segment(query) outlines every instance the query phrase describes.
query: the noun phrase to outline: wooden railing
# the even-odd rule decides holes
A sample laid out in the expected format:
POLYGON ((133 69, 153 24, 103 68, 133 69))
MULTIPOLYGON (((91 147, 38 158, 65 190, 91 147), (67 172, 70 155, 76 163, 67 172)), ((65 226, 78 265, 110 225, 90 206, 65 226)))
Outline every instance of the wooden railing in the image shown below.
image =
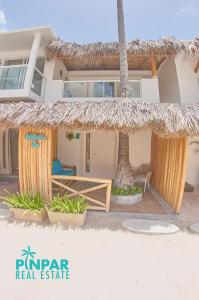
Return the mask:
POLYGON ((62 195, 64 189, 67 193, 69 197, 73 197, 79 195, 83 197, 88 201, 89 205, 89 209, 96 210, 103 210, 107 212, 110 210, 110 204, 111 190, 112 180, 108 179, 91 178, 76 176, 68 176, 56 175, 52 175, 50 179, 51 191, 51 196, 53 193, 53 184, 54 186, 59 187, 59 191, 62 195), (100 199, 96 199, 96 195, 95 195, 91 197, 88 193, 99 191, 100 189, 102 194, 98 194, 99 197, 100 195, 100 199), (76 188, 82 188, 82 183, 89 183, 93 184, 97 184, 91 187, 84 187, 80 190, 76 188), (79 181, 81 184, 77 185, 79 181), (104 190, 103 194, 102 190, 104 190))

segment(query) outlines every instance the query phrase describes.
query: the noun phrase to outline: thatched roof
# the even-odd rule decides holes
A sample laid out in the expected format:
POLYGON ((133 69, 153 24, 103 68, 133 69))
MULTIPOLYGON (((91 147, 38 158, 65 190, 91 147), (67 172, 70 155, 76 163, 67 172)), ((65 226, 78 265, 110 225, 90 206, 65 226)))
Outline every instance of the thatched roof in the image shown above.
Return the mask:
MULTIPOLYGON (((48 58, 58 57, 64 61, 69 70, 98 69, 119 69, 119 45, 117 42, 105 43, 100 42, 83 45, 75 43, 68 43, 59 39, 51 42, 45 51, 48 58)), ((139 40, 130 41, 127 46, 128 50, 128 56, 129 70, 137 69, 144 70, 150 69, 150 57, 155 55, 157 64, 158 66, 168 55, 174 55, 182 51, 188 53, 199 54, 199 40, 196 38, 194 42, 181 41, 174 38, 162 38, 156 41, 154 40, 143 41, 139 40)))
POLYGON ((42 104, 36 103, 24 103, 24 102, 8 104, 0 104, 0 125, 10 127, 37 127, 41 128, 52 127, 62 127, 68 130, 89 130, 94 129, 111 131, 119 130, 132 133, 139 130, 152 130, 162 135, 171 136, 173 135, 178 136, 182 135, 187 136, 199 135, 199 104, 191 105, 169 104, 143 103, 140 100, 136 101, 129 99, 114 98, 100 101, 87 101, 47 102, 42 104))

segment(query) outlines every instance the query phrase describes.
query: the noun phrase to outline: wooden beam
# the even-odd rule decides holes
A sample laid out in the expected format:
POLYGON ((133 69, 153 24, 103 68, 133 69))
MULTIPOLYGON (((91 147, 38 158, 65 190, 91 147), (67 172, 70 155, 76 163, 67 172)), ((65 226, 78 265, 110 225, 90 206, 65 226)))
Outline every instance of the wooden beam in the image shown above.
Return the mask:
POLYGON ((152 77, 155 78, 157 77, 157 68, 156 61, 154 56, 152 56, 150 60, 151 62, 151 67, 152 77))
POLYGON ((195 73, 197 73, 199 69, 199 58, 196 65, 196 66, 194 70, 195 73))

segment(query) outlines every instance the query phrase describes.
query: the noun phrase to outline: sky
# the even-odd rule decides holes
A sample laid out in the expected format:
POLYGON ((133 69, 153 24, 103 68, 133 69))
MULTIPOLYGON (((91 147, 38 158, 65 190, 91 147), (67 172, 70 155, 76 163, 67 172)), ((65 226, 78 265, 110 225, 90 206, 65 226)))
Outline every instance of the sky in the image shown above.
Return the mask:
MULTIPOLYGON (((30 1, 26 0, 0 0, 0 31, 6 31, 25 28, 49 25, 52 27, 59 37, 67 41, 82 43, 98 41, 110 41, 117 40, 117 21, 116 0, 34 0, 30 1)), ((192 39, 199 35, 199 0, 124 0, 125 22, 127 40, 140 39, 157 39, 161 37, 172 36, 181 39, 192 39)))

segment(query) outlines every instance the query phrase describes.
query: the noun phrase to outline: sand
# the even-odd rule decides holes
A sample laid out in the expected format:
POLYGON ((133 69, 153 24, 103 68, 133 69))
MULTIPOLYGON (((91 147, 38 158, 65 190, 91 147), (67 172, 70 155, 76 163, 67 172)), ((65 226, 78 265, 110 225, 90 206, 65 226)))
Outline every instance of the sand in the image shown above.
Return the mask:
POLYGON ((199 299, 199 287, 198 283, 199 273, 199 261, 198 257, 199 245, 199 236, 185 232, 180 232, 172 235, 156 236, 142 235, 120 230, 111 231, 110 229, 71 229, 67 230, 54 226, 28 225, 24 223, 8 223, 0 220, 1 253, 0 262, 0 300, 58 299, 83 300, 112 300, 140 299, 167 300, 199 299), (70 280, 15 280, 15 260, 21 256, 21 250, 26 249, 28 245, 34 250, 39 258, 65 258, 69 259, 70 280))

